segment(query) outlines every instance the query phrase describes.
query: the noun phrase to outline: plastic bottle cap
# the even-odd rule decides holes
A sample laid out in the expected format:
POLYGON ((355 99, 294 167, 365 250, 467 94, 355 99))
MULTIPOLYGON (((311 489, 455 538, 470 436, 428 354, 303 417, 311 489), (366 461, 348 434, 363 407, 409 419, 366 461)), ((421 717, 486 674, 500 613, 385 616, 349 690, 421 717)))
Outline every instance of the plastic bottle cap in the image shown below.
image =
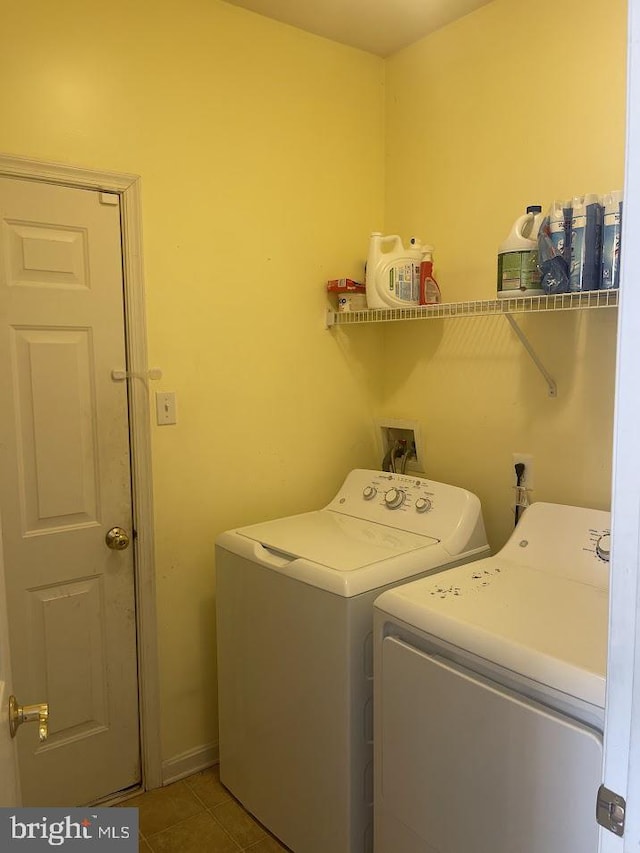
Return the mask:
POLYGON ((534 213, 532 214, 541 213, 542 211, 542 206, 538 205, 531 205, 526 208, 526 213, 534 213))

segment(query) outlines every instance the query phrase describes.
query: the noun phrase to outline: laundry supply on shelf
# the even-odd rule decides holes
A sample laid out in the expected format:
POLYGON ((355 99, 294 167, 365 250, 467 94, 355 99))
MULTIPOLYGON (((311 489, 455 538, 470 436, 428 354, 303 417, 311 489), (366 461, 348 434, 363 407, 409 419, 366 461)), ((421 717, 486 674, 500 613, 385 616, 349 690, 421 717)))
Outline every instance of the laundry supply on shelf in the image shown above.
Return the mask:
POLYGON ((347 292, 338 294, 338 312, 363 311, 367 310, 366 294, 362 293, 347 292))
POLYGON ((541 275, 541 285, 545 293, 551 295, 569 292, 570 285, 571 238, 572 202, 568 201, 554 201, 538 232, 538 263, 541 275))
POLYGON ((362 311, 367 309, 366 290, 365 285, 348 278, 329 280, 327 286, 327 291, 333 293, 337 294, 337 307, 339 312, 356 311, 362 311))
POLYGON ((573 214, 572 199, 567 200, 553 202, 549 212, 549 228, 551 237, 556 253, 566 261, 568 268, 571 258, 571 226, 573 214))
POLYGON ((526 212, 516 220, 508 236, 498 248, 497 296, 504 297, 543 295, 538 264, 538 232, 543 218, 542 207, 538 205, 528 206, 526 212))
POLYGON ((620 269, 620 254, 622 219, 623 197, 622 191, 614 191, 605 195, 602 200, 603 208, 602 253, 600 283, 600 289, 613 289, 619 287, 620 269))
POLYGON ((423 256, 420 267, 419 305, 429 305, 441 303, 441 293, 437 282, 433 276, 433 268, 432 247, 423 247, 423 256))
POLYGON ((541 226, 538 237, 538 262, 542 277, 542 285, 544 292, 550 295, 565 293, 618 288, 620 283, 620 259, 623 195, 621 191, 612 191, 601 197, 595 194, 576 196, 568 201, 554 201, 541 226))
POLYGON ((601 273, 602 233, 602 223, 603 209, 598 196, 594 194, 574 197, 572 201, 573 214, 572 219, 571 244, 570 292, 581 292, 599 289, 601 273))
POLYGON ((366 289, 364 284, 361 283, 348 278, 341 278, 328 281, 327 286, 327 290, 330 292, 336 292, 338 293, 345 292, 364 293, 366 289))
POLYGON ((384 235, 380 232, 372 232, 370 239, 366 270, 366 289, 368 308, 404 307, 417 306, 419 302, 420 284, 420 267, 423 257, 423 246, 419 240, 412 238, 409 249, 404 247, 401 237, 397 235, 384 235))

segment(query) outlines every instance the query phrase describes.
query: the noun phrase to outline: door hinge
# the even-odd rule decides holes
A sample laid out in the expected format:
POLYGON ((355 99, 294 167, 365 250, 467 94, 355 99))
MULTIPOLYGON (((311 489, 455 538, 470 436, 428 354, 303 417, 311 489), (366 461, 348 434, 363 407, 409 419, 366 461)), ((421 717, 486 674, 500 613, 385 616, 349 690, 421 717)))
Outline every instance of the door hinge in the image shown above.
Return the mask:
POLYGON ((624 834, 626 803, 625 799, 607 788, 602 784, 598 791, 596 811, 596 818, 598 824, 621 838, 624 834))

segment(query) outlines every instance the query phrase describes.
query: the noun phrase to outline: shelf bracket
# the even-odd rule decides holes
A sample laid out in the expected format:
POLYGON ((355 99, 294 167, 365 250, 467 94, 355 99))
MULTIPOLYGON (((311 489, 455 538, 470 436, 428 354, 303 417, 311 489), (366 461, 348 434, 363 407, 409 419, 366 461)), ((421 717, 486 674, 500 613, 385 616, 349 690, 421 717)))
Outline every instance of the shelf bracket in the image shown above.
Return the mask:
POLYGON ((551 397, 557 397, 557 387, 555 382, 540 360, 524 333, 518 325, 511 314, 505 312, 504 316, 508 321, 510 325, 539 371, 542 375, 547 383, 548 389, 548 395, 551 397))

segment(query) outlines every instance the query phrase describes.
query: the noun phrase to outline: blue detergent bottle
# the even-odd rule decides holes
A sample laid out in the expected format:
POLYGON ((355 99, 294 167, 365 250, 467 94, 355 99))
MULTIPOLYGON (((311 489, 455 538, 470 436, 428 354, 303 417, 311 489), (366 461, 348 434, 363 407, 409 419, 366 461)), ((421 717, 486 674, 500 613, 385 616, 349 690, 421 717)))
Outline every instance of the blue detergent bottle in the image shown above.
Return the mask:
POLYGON ((602 227, 602 207, 599 198, 596 194, 574 197, 572 201, 573 214, 572 221, 571 246, 570 292, 579 292, 595 290, 599 289, 601 273, 602 227))
POLYGON ((623 195, 622 191, 614 191, 603 196, 603 226, 600 289, 604 290, 618 288, 620 283, 620 257, 623 195))

